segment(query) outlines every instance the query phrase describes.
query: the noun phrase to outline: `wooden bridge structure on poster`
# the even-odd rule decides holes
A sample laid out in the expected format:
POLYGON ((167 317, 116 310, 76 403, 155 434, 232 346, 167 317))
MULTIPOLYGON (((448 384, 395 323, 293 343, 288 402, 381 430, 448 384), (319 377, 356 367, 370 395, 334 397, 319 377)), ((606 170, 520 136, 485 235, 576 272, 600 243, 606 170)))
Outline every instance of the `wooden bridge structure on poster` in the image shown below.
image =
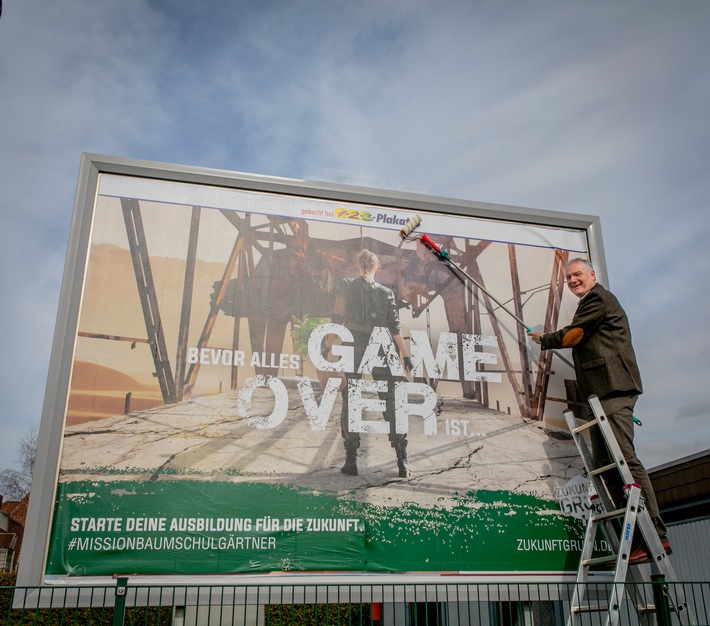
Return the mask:
MULTIPOLYGON (((473 285, 464 285, 461 278, 436 261, 423 264, 414 251, 363 236, 338 242, 309 237, 309 222, 301 219, 258 216, 261 222, 255 225, 254 215, 222 210, 225 221, 234 228, 234 241, 220 280, 215 283, 210 299, 210 308, 197 343, 198 349, 208 347, 218 315, 228 315, 235 319, 231 349, 237 350, 240 343, 240 319, 247 318, 251 345, 268 353, 280 353, 291 319, 315 314, 329 315, 336 283, 352 274, 354 258, 360 249, 368 247, 380 258, 378 281, 393 289, 399 305, 411 308, 413 317, 427 316, 432 300, 442 297, 450 332, 482 334, 483 318, 486 314, 501 351, 501 365, 513 389, 520 414, 525 419, 542 419, 546 400, 564 402, 568 399, 548 397, 548 384, 552 371, 553 351, 542 351, 534 369, 524 327, 516 325, 518 357, 522 367, 518 370, 504 340, 504 331, 497 317, 498 310, 487 294, 473 285), (279 312, 265 316, 264 301, 279 301, 279 312), (292 280, 291 271, 298 271, 302 278, 299 285, 292 280)), ((150 344, 156 376, 165 405, 189 399, 200 371, 200 362, 188 363, 187 354, 201 212, 201 206, 192 207, 190 230, 186 253, 181 312, 175 359, 171 361, 163 330, 139 200, 121 198, 121 204, 146 330, 146 338, 125 337, 103 333, 79 333, 85 337, 150 344)), ((439 243, 449 251, 452 261, 471 275, 482 286, 486 285, 478 260, 492 243, 487 241, 462 240, 449 237, 439 243)), ((555 328, 558 322, 568 252, 557 249, 554 254, 549 284, 536 290, 546 292, 547 300, 544 328, 555 328)), ((507 244, 513 308, 519 319, 523 316, 523 295, 521 291, 515 244, 507 244)), ((489 407, 487 382, 462 382, 464 398, 489 407)), ((232 365, 231 388, 237 388, 239 367, 232 365)), ((434 389, 438 381, 429 380, 434 389)))

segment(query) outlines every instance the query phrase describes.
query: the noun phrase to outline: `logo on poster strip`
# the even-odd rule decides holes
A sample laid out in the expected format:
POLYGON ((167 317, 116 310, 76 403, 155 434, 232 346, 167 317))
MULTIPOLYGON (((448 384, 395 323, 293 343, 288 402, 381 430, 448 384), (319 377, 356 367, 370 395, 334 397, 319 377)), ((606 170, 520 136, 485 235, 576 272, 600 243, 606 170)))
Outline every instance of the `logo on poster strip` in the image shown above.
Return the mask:
POLYGON ((591 482, 581 475, 577 475, 564 485, 555 488, 555 496, 563 513, 581 520, 586 523, 589 518, 591 510, 590 496, 593 488, 591 482))

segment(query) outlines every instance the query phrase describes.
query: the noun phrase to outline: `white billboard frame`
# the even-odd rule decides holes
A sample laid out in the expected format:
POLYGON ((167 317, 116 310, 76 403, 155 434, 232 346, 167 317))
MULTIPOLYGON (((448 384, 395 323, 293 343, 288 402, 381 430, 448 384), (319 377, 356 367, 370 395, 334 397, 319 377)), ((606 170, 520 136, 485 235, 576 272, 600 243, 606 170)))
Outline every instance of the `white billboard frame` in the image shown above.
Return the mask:
MULTIPOLYGON (((412 193, 352 186, 315 181, 292 179, 84 153, 81 158, 76 194, 45 394, 25 537, 18 577, 18 585, 52 584, 44 575, 51 526, 54 492, 57 482, 64 424, 56 416, 63 415, 67 406, 71 364, 77 330, 93 215, 100 174, 108 174, 154 180, 200 185, 351 203, 364 203, 385 208, 406 209, 412 212, 428 212, 584 231, 586 235, 589 257, 594 264, 600 281, 605 282, 607 277, 600 218, 593 216, 431 196, 412 193)), ((96 584, 96 577, 88 577, 81 583, 96 584)), ((250 575, 239 575, 240 584, 247 581, 250 575)), ((362 573, 349 579, 362 581, 362 573)), ((412 581, 412 575, 403 575, 403 580, 412 581)), ((223 581, 225 576, 214 576, 215 580, 223 581)), ((168 575, 155 580, 171 580, 168 575)), ((210 576, 199 579, 207 583, 210 576)), ((104 582, 113 584, 107 577, 104 582)))

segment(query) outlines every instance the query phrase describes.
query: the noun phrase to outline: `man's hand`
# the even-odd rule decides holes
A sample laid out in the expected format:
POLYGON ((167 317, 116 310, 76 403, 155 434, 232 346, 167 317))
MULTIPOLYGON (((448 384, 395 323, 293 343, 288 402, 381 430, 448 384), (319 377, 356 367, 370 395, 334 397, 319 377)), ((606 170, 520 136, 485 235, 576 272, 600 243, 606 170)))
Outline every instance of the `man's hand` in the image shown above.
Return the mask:
POLYGON ((407 374, 411 373, 413 366, 411 357, 407 356, 405 356, 404 358, 403 356, 403 361, 405 368, 405 370, 407 374))
POLYGON ((533 341, 534 342, 539 345, 541 344, 541 340, 545 333, 539 332, 535 331, 537 332, 529 332, 527 333, 528 335, 533 341))

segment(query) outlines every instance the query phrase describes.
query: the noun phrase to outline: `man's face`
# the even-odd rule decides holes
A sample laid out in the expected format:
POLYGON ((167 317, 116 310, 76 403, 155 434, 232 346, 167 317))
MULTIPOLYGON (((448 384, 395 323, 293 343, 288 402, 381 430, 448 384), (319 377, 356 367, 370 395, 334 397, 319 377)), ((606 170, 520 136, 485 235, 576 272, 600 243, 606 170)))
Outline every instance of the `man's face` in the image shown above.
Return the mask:
POLYGON ((568 287, 573 294, 580 298, 592 288, 596 282, 595 272, 590 270, 583 264, 578 262, 574 262, 567 267, 565 279, 568 287))

